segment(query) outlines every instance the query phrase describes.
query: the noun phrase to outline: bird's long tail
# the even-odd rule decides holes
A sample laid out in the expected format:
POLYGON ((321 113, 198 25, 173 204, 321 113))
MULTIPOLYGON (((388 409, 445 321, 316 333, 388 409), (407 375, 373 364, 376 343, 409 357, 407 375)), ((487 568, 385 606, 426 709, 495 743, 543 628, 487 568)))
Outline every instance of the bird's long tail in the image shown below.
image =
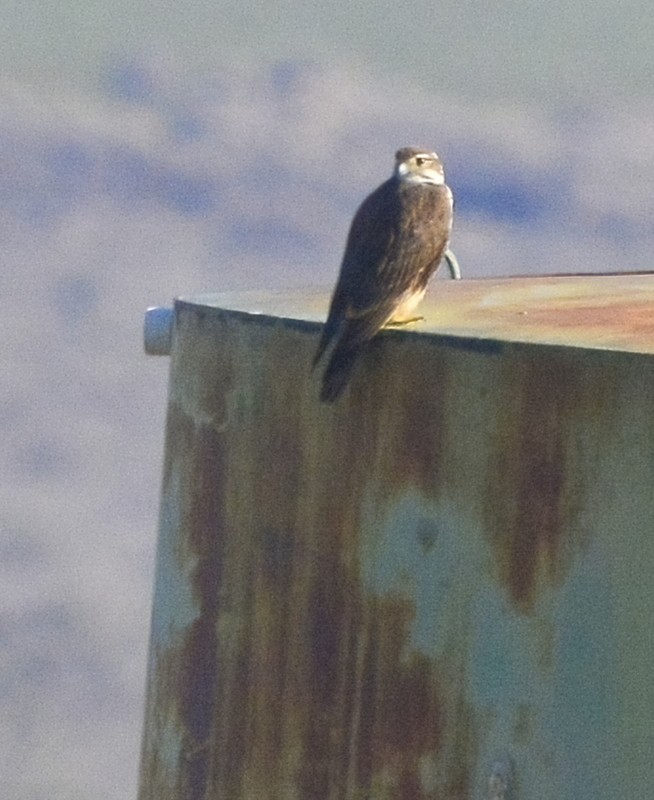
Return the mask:
POLYGON ((361 343, 354 346, 343 346, 337 343, 332 352, 323 376, 320 398, 323 402, 333 403, 341 395, 349 380, 355 363, 361 348, 361 343))
POLYGON ((328 321, 314 361, 314 365, 324 352, 330 339, 336 339, 329 355, 329 360, 323 376, 320 399, 325 402, 332 402, 338 399, 347 385, 356 361, 365 349, 371 340, 392 314, 392 306, 381 304, 370 312, 354 317, 350 317, 341 323, 339 328, 333 330, 328 321))

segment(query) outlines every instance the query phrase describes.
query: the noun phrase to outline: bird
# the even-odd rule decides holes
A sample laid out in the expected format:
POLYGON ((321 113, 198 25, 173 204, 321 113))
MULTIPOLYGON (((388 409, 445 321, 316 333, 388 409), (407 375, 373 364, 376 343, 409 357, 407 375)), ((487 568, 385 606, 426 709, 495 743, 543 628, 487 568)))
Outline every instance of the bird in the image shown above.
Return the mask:
POLYGON ((396 151, 394 173, 362 202, 352 219, 338 278, 313 363, 314 369, 331 347, 322 379, 320 400, 330 403, 338 399, 347 385, 357 358, 380 329, 388 325, 399 325, 419 320, 414 311, 426 292, 427 284, 444 258, 454 278, 460 277, 458 262, 448 246, 452 227, 454 202, 452 192, 445 182, 442 162, 435 152, 415 147, 405 147, 396 151))

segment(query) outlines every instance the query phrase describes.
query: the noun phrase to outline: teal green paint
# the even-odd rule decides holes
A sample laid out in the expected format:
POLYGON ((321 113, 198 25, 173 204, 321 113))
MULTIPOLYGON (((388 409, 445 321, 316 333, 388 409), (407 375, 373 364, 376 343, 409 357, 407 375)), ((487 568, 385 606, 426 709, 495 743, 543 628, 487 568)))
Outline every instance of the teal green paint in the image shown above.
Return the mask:
POLYGON ((467 601, 460 593, 467 592, 470 584, 470 571, 475 567, 474 555, 468 551, 469 541, 456 526, 456 517, 448 507, 428 503, 413 491, 401 499, 380 519, 373 509, 377 505, 371 502, 370 511, 363 516, 368 519, 369 532, 365 539, 362 567, 364 583, 369 590, 380 596, 396 594, 411 599, 415 605, 415 615, 411 633, 410 648, 430 656, 440 655, 448 645, 448 638, 454 617, 459 616, 467 601))
POLYGON ((619 714, 619 704, 616 692, 619 663, 614 652, 615 644, 612 628, 615 619, 612 606, 610 570, 599 554, 599 548, 591 548, 569 578, 562 592, 556 619, 557 639, 551 716, 549 722, 561 747, 561 765, 572 797, 605 797, 615 774, 612 743, 617 741, 615 725, 619 714))

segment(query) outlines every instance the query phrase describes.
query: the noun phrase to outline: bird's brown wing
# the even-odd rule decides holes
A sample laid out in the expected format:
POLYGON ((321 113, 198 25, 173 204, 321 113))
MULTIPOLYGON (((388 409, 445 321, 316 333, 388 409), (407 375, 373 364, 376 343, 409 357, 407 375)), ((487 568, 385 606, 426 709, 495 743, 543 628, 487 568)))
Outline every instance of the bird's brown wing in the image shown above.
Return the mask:
POLYGON ((402 296, 407 292, 424 288, 440 261, 447 244, 451 222, 451 203, 444 187, 420 187, 417 191, 407 190, 392 179, 382 185, 363 202, 352 221, 339 277, 314 363, 318 361, 332 340, 336 340, 323 380, 322 400, 335 400, 346 384, 360 348, 391 318, 402 296))
POLYGON ((339 283, 347 300, 346 316, 360 318, 369 316, 377 322, 383 309, 387 315, 378 325, 383 325, 399 300, 408 291, 424 288, 438 265, 446 248, 451 226, 452 212, 449 190, 445 186, 421 187, 392 186, 389 191, 386 183, 363 203, 353 221, 343 262, 339 283))
POLYGON ((390 297, 384 303, 376 278, 396 237, 401 207, 393 178, 380 186, 363 201, 351 223, 339 276, 314 362, 318 362, 333 338, 341 338, 348 333, 354 334, 353 339, 359 342, 371 337, 384 323, 392 309, 393 302, 390 297), (346 333, 344 322, 355 317, 360 322, 346 333))
MULTIPOLYGON (((318 362, 333 339, 342 337, 345 320, 353 315, 362 316, 361 312, 375 306, 374 281, 367 273, 376 271, 376 266, 383 257, 396 234, 392 219, 397 216, 400 209, 391 181, 387 181, 364 200, 353 218, 348 235, 338 280, 331 302, 328 315, 314 360, 314 365, 318 362)), ((366 328, 372 331, 365 337, 362 325, 360 335, 364 338, 370 338, 383 323, 374 328, 375 320, 371 319, 366 328)))

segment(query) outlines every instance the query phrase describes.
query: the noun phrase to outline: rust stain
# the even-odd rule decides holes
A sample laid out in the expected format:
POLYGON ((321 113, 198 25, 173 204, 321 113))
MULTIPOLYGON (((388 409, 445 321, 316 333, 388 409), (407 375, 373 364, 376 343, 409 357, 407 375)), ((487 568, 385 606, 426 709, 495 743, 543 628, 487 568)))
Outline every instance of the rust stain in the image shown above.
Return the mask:
MULTIPOLYGON (((463 703, 451 702, 457 691, 436 660, 411 650, 410 640, 415 611, 413 601, 402 595, 379 597, 364 589, 359 564, 358 514, 370 469, 383 467, 389 486, 416 483, 429 493, 438 489, 440 426, 433 398, 446 381, 445 370, 435 370, 434 385, 424 388, 421 376, 430 361, 430 348, 392 352, 391 359, 411 359, 411 381, 394 387, 402 402, 418 402, 418 416, 393 430, 379 403, 353 419, 347 406, 327 410, 310 395, 312 377, 306 373, 314 341, 288 329, 279 348, 263 348, 266 333, 247 323, 237 332, 203 319, 199 322, 210 345, 194 362, 182 351, 179 368, 189 388, 195 384, 186 373, 206 370, 209 388, 195 391, 189 415, 174 403, 170 408, 167 439, 166 486, 177 471, 182 477, 183 512, 179 564, 193 565, 188 586, 199 615, 172 646, 159 654, 157 673, 149 678, 159 686, 156 718, 174 720, 182 743, 173 790, 165 790, 165 769, 156 763, 156 724, 143 766, 141 798, 279 798, 291 786, 299 800, 427 800, 468 798, 474 751, 474 724, 463 703), (265 353, 265 370, 250 364, 252 385, 244 395, 233 379, 238 367, 231 361, 244 351, 265 353), (431 785, 425 785, 421 766, 425 758, 438 766, 431 785), (287 363, 290 351, 299 352, 296 365, 287 363)), ((373 366, 352 391, 376 393, 384 375, 373 366)))
POLYGON ((385 442, 385 458, 381 468, 387 492, 397 494, 412 486, 425 495, 433 498, 437 497, 443 474, 444 441, 446 420, 446 399, 449 393, 449 371, 445 351, 433 347, 430 342, 412 337, 389 341, 390 336, 381 336, 380 361, 371 372, 370 389, 379 409, 372 408, 379 416, 384 415, 379 434, 385 442))
MULTIPOLYGON (((164 492, 179 492, 181 518, 174 555, 187 605, 172 639, 154 643, 140 789, 140 800, 260 800, 470 800, 479 781, 479 755, 486 752, 494 707, 472 705, 470 601, 488 561, 476 562, 479 533, 490 541, 493 592, 499 584, 531 633, 535 671, 549 676, 556 667, 558 630, 539 601, 564 583, 586 543, 582 508, 606 427, 612 428, 621 407, 614 394, 621 375, 637 375, 637 370, 611 371, 624 354, 505 344, 493 352, 455 350, 442 337, 383 334, 372 345, 342 402, 328 408, 317 401, 318 379, 308 370, 318 329, 183 305, 179 315, 164 469, 164 492), (376 559, 393 559, 405 545, 410 557, 384 586, 362 579, 376 559), (372 524, 396 509, 399 548, 372 524), (451 567, 442 617, 441 596, 423 585, 451 567), (428 564, 415 586, 392 582, 422 560, 428 564), (459 575, 468 586, 453 586, 459 575)), ((520 752, 538 746, 547 714, 527 692, 507 735, 520 752)), ((589 326, 620 305, 614 297, 586 309, 581 293, 562 318, 589 326)), ((534 329, 557 327, 554 298, 537 310, 530 282, 524 285, 534 329)), ((645 307, 631 301, 622 310, 637 336, 648 337, 645 307)), ((558 333, 577 342, 575 326, 558 333)), ((502 313, 513 319, 518 310, 504 306, 502 313)), ((479 298, 479 286, 463 292, 479 298)))
POLYGON ((357 770, 360 785, 373 796, 377 795, 376 777, 390 769, 394 776, 390 797, 420 800, 428 797, 420 782, 420 757, 440 751, 442 742, 443 722, 435 665, 420 653, 404 654, 415 611, 402 596, 371 599, 370 620, 361 686, 364 700, 358 736, 357 770))
MULTIPOLYGON (((568 346, 654 353, 654 273, 622 274, 616 275, 577 275, 441 281, 432 286, 420 308, 426 319, 419 327, 422 332, 483 340, 526 341, 537 343, 560 343, 568 346)), ((329 298, 325 293, 303 291, 280 294, 248 293, 203 297, 224 308, 245 310, 255 307, 263 314, 299 320, 324 320, 329 298)))
POLYGON ((551 307, 540 309, 532 309, 526 312, 519 322, 528 326, 536 325, 544 328, 555 327, 560 330, 574 331, 582 328, 586 334, 593 334, 600 341, 607 331, 617 332, 612 335, 628 340, 639 339, 654 339, 654 316, 651 302, 633 302, 614 302, 607 306, 576 304, 573 308, 559 307, 551 307))
MULTIPOLYGON (((196 654, 188 664, 188 680, 180 681, 180 689, 185 685, 209 687, 211 683, 208 679, 215 670, 215 646, 216 642, 215 621, 219 602, 224 556, 222 549, 225 535, 226 523, 221 499, 227 476, 226 454, 220 435, 207 426, 198 426, 190 452, 190 460, 193 466, 186 489, 189 498, 187 519, 183 523, 188 536, 187 545, 198 561, 190 577, 199 614, 197 621, 191 625, 187 649, 196 654)), ((188 729, 197 740, 204 740, 210 729, 213 698, 204 696, 201 703, 192 696, 183 700, 182 713, 188 729)))
MULTIPOLYGON (((451 361, 447 348, 434 347, 434 342, 410 335, 400 336, 393 332, 380 334, 362 355, 346 393, 346 399, 334 408, 338 421, 328 433, 332 438, 332 445, 324 456, 342 464, 342 486, 337 490, 347 501, 347 508, 358 508, 357 495, 371 477, 380 482, 379 492, 388 504, 408 489, 414 489, 433 500, 438 496, 445 471, 443 467, 451 361)), ((318 420, 323 409, 318 408, 318 420)))
MULTIPOLYGON (((221 501, 226 476, 225 453, 220 437, 211 428, 196 425, 173 404, 169 409, 167 425, 168 455, 164 470, 165 480, 169 480, 174 460, 179 464, 183 453, 181 494, 187 498, 185 517, 182 521, 184 537, 179 543, 178 563, 193 563, 190 584, 198 616, 187 628, 182 641, 166 652, 159 652, 157 680, 160 684, 160 694, 173 707, 169 710, 177 720, 176 725, 183 734, 174 795, 194 800, 204 798, 209 779, 212 730, 216 701, 215 677, 218 665, 217 654, 216 620, 221 588, 225 521, 221 501)), ((238 742, 238 728, 230 746, 233 753, 238 742)), ((152 764, 149 769, 156 771, 158 765, 152 764)))
POLYGON ((512 374, 500 382, 504 387, 494 419, 490 460, 486 470, 485 505, 486 528, 495 547, 500 580, 507 586, 511 599, 521 611, 530 611, 542 581, 556 585, 562 581, 575 550, 582 544, 569 539, 576 526, 581 488, 575 469, 575 441, 571 434, 578 415, 592 412, 579 370, 563 357, 544 353, 537 359, 517 359, 507 364, 512 374))
POLYGON ((654 274, 601 276, 548 276, 544 277, 462 281, 445 283, 433 294, 426 314, 431 330, 444 328, 446 333, 472 335, 506 340, 564 344, 570 346, 632 350, 636 352, 654 352, 654 274))

